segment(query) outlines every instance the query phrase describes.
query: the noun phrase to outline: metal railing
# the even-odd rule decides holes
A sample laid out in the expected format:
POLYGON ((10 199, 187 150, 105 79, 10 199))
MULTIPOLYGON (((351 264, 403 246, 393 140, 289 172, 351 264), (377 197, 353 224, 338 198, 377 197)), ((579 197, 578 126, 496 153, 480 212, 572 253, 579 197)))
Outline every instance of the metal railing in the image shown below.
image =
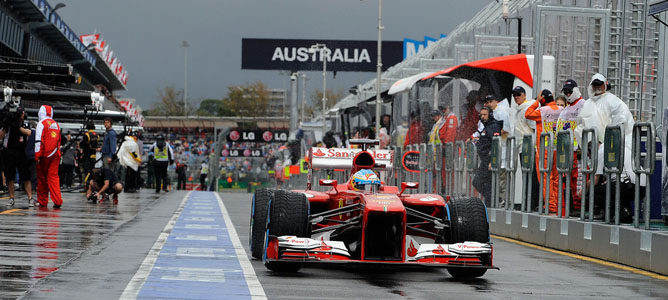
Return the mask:
POLYGON ((531 177, 533 172, 535 168, 535 157, 536 153, 533 135, 524 135, 522 140, 521 163, 521 170, 523 174, 522 187, 522 196, 521 211, 530 212, 532 211, 531 205, 532 185, 533 181, 531 177))
POLYGON ((515 173, 517 169, 517 165, 516 142, 515 137, 509 137, 506 139, 505 166, 505 170, 507 175, 506 198, 506 210, 513 210, 514 202, 511 197, 512 197, 515 190, 515 173))
POLYGON ((573 162, 573 138, 571 130, 562 130, 557 133, 557 149, 556 154, 557 160, 556 164, 558 173, 558 202, 557 215, 560 217, 564 217, 568 218, 570 215, 570 208, 571 190, 570 186, 571 182, 571 177, 573 162), (566 177, 566 185, 565 192, 562 192, 563 177, 566 177), (562 207, 565 207, 565 214, 562 214, 562 207))
POLYGON ((612 174, 616 175, 615 196, 615 219, 614 221, 615 225, 619 225, 620 221, 620 208, 621 204, 620 200, 621 184, 621 174, 624 169, 624 136, 623 129, 618 125, 614 126, 609 126, 605 128, 604 141, 604 171, 607 176, 605 207, 605 222, 610 223, 611 189, 611 184, 612 174))
POLYGON ((643 221, 644 219, 644 229, 649 229, 651 193, 651 180, 650 176, 653 174, 656 157, 655 144, 656 138, 654 124, 647 122, 641 122, 635 124, 633 128, 632 147, 633 170, 636 175, 634 198, 634 227, 639 228, 640 194, 640 175, 645 173, 646 182, 643 221), (642 152, 641 145, 641 139, 643 130, 647 133, 645 144, 645 152, 642 152), (644 153, 644 160, 641 159, 644 153))
POLYGON ((491 192, 492 190, 490 202, 493 208, 498 208, 499 204, 499 183, 501 160, 500 161, 501 145, 500 147, 501 140, 499 136, 494 136, 492 139, 491 149, 490 154, 491 158, 490 165, 490 169, 492 172, 492 176, 491 185, 492 183, 491 192))
POLYGON ((553 156, 553 134, 544 132, 540 134, 539 147, 539 152, 538 154, 540 178, 539 183, 542 186, 539 190, 539 203, 538 210, 540 214, 549 214, 550 180, 550 175, 552 170, 553 156), (543 206, 545 207, 543 211, 543 206))
MULTIPOLYGON (((582 150, 580 166, 579 172, 583 174, 582 191, 582 199, 584 199, 587 191, 587 176, 590 176, 589 205, 589 222, 593 221, 594 207, 594 190, 595 182, 594 178, 598 163, 598 139, 596 130, 593 128, 588 129, 584 129, 582 133, 581 146, 582 150)), ((585 201, 582 201, 581 208, 581 220, 585 220, 585 201)))

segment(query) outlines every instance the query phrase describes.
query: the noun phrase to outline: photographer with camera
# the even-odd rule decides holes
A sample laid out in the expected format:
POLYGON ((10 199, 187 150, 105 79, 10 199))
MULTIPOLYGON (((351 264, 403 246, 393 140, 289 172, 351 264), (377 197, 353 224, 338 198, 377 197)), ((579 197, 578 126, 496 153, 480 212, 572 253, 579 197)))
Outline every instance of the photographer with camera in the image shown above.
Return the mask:
POLYGON ((25 190, 28 196, 28 206, 34 206, 32 191, 25 150, 27 141, 31 133, 24 121, 26 116, 23 107, 18 107, 16 111, 9 114, 4 121, 0 130, 0 139, 4 148, 2 155, 4 169, 3 171, 6 178, 9 194, 9 200, 6 206, 13 206, 15 203, 15 188, 14 184, 17 171, 21 180, 23 180, 25 190))
POLYGON ((123 185, 119 182, 117 177, 114 172, 107 168, 104 168, 91 170, 90 178, 87 184, 86 197, 89 201, 96 202, 99 200, 101 202, 108 200, 108 195, 113 193, 113 200, 114 204, 118 204, 118 195, 123 189, 123 185))

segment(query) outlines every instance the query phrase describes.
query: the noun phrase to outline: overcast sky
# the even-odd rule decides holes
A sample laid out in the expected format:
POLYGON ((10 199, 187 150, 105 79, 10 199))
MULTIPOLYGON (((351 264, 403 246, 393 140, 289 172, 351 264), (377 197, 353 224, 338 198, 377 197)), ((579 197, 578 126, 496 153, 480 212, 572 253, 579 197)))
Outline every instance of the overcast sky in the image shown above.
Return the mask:
MULTIPOLYGON (((378 1, 374 0, 118 0, 49 0, 51 6, 63 1, 67 6, 57 11, 78 35, 96 32, 101 33, 128 72, 128 90, 121 94, 135 99, 145 108, 158 99, 158 90, 169 85, 182 89, 184 84, 184 52, 182 41, 187 40, 190 45, 188 52, 188 97, 193 103, 205 98, 221 98, 226 94, 227 86, 258 80, 265 82, 270 88, 289 88, 288 76, 276 71, 241 70, 241 38, 376 40, 378 1)), ((438 37, 442 33, 447 34, 459 24, 472 16, 492 0, 384 0, 383 5, 383 40, 401 41, 405 38, 421 40, 426 36, 438 37)), ((347 88, 375 77, 375 73, 339 72, 334 80, 330 72, 327 81, 328 88, 347 88)), ((320 72, 308 72, 307 90, 322 86, 322 77, 320 72)))

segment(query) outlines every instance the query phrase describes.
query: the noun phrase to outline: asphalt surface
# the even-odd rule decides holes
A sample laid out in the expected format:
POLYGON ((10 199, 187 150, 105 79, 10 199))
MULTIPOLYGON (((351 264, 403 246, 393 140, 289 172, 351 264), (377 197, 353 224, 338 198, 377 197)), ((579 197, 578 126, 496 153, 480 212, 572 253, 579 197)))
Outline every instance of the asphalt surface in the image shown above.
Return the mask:
MULTIPOLYGON (((64 204, 61 209, 45 208, 6 209, 0 206, 0 299, 118 299, 185 196, 186 192, 172 192, 155 195, 152 191, 145 190, 136 194, 121 194, 118 205, 108 202, 97 204, 87 203, 82 194, 64 192, 64 204)), ((267 296, 272 299, 404 298, 409 299, 490 298, 621 298, 668 299, 668 282, 663 280, 499 240, 493 239, 495 250, 494 262, 502 270, 489 270, 482 279, 467 281, 455 281, 444 269, 350 268, 344 266, 303 268, 298 274, 279 274, 266 270, 260 261, 251 260, 252 266, 267 296)), ((232 222, 247 253, 250 194, 221 194, 232 222)))

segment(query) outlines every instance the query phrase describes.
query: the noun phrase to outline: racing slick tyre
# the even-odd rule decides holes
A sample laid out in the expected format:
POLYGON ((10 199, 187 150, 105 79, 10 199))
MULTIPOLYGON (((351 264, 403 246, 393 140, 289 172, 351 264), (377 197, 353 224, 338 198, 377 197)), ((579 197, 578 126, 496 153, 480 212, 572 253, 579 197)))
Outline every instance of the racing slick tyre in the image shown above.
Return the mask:
MULTIPOLYGON (((276 190, 270 204, 269 216, 267 228, 270 235, 277 236, 281 236, 290 235, 300 237, 308 237, 309 233, 309 204, 308 200, 304 194, 280 190, 276 190)), ((265 266, 270 270, 278 272, 296 272, 302 267, 302 263, 298 262, 265 262, 265 266)))
POLYGON ((270 201, 274 194, 274 190, 270 189, 260 189, 255 192, 252 199, 250 223, 250 238, 249 238, 251 254, 253 258, 261 259, 263 254, 263 249, 265 240, 267 217, 270 201))
MULTIPOLYGON (((479 198, 465 197, 456 197, 451 199, 447 206, 450 216, 450 232, 449 236, 444 237, 446 243, 459 243, 467 241, 473 241, 483 243, 488 243, 490 239, 489 234, 489 227, 485 205, 479 198)), ((475 278, 485 275, 487 269, 467 268, 447 268, 448 272, 454 277, 458 279, 475 278)))

